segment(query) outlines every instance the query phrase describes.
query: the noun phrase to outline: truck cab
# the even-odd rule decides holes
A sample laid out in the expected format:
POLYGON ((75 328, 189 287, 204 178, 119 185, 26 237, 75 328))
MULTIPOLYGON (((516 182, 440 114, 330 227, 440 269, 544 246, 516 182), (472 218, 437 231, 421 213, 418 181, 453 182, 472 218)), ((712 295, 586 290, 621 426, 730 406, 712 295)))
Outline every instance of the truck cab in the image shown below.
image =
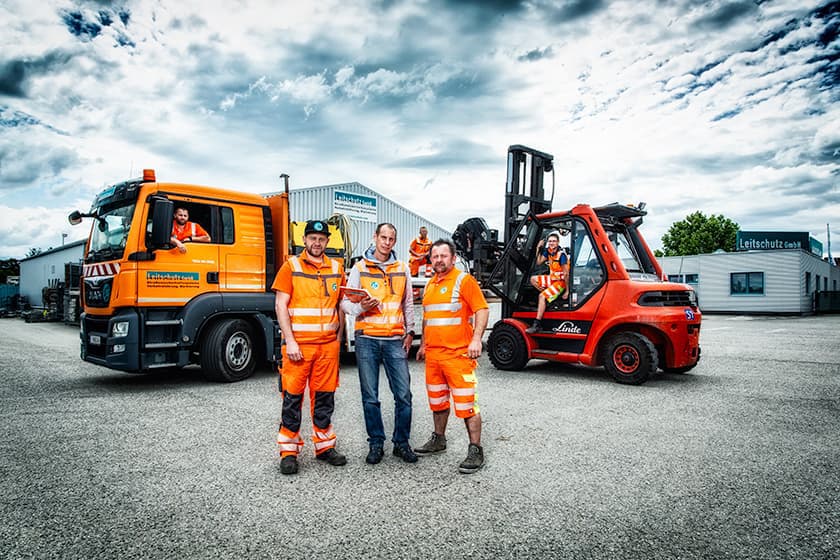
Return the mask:
POLYGON ((154 170, 146 170, 143 177, 109 186, 98 195, 88 213, 73 212, 70 223, 79 223, 83 217, 94 218, 83 264, 81 332, 81 357, 86 361, 121 371, 140 372, 163 368, 177 368, 199 362, 206 377, 219 381, 235 381, 250 376, 258 361, 275 359, 280 338, 274 314, 274 295, 270 288, 276 271, 285 258, 288 245, 288 192, 271 197, 194 185, 156 182, 154 170), (175 207, 188 209, 190 221, 200 224, 210 235, 210 242, 186 243, 184 253, 170 243, 175 207), (274 228, 273 223, 286 223, 286 227, 274 228))

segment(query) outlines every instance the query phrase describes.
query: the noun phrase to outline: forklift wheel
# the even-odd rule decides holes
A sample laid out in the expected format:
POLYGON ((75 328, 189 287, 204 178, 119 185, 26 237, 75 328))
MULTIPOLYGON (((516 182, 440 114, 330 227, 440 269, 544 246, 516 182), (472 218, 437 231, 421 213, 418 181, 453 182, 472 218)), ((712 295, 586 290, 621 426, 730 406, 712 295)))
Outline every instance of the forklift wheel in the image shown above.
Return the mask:
POLYGON ((658 369, 658 354, 652 342, 646 336, 633 332, 623 332, 610 337, 603 348, 602 361, 605 368, 618 383, 641 385, 658 369))
POLYGON ((497 369, 512 371, 521 371, 529 360, 527 345, 521 333, 514 326, 501 322, 494 327, 488 339, 487 347, 490 360, 497 369))

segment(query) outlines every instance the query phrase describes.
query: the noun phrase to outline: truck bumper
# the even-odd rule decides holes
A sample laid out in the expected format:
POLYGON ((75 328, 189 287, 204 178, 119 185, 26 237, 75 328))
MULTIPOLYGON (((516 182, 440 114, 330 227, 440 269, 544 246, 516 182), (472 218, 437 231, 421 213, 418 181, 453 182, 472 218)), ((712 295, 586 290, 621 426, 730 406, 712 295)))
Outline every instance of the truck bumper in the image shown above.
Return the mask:
POLYGON ((122 309, 112 316, 101 316, 82 313, 80 321, 80 344, 81 358, 85 361, 112 369, 130 372, 140 372, 139 351, 140 319, 136 311, 129 309, 122 309))

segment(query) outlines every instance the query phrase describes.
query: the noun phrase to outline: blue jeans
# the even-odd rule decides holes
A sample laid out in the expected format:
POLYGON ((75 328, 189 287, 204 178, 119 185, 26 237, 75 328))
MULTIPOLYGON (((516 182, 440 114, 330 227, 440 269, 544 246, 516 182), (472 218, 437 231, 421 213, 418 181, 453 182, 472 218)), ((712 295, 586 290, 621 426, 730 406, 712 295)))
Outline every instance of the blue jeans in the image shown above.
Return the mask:
POLYGON ((386 441, 379 400, 379 376, 380 364, 384 365, 386 375, 395 403, 395 424, 392 440, 394 444, 407 444, 409 439, 412 415, 412 397, 410 389, 410 379, 407 356, 401 339, 385 339, 358 335, 355 340, 355 348, 366 428, 368 436, 368 442, 372 445, 381 445, 386 441))

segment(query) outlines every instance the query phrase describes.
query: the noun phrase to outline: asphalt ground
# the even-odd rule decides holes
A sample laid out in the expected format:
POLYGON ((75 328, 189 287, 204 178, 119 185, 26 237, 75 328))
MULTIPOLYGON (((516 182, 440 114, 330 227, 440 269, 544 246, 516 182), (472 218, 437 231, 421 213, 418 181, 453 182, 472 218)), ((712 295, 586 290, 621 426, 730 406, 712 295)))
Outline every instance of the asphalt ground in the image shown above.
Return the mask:
MULTIPOLYGON (((206 383, 197 370, 145 376, 114 372, 79 361, 77 330, 60 324, 28 324, 16 319, 0 319, 0 558, 839 558, 840 546, 840 316, 781 317, 706 316, 701 333, 703 360, 689 375, 658 375, 641 387, 617 385, 601 370, 534 362, 520 374, 495 370, 482 355, 478 379, 487 466, 474 475, 456 472, 468 446, 463 421, 450 419, 448 452, 407 465, 390 454, 376 467, 364 463, 367 446, 355 366, 343 365, 334 423, 348 466, 336 468, 314 460, 308 421, 304 425, 305 446, 298 476, 281 476, 275 444, 280 402, 275 374, 267 370, 233 385, 206 383)), ((421 364, 412 363, 413 444, 421 444, 431 431, 421 364)), ((392 427, 393 405, 383 376, 382 396, 386 430, 392 427)))

